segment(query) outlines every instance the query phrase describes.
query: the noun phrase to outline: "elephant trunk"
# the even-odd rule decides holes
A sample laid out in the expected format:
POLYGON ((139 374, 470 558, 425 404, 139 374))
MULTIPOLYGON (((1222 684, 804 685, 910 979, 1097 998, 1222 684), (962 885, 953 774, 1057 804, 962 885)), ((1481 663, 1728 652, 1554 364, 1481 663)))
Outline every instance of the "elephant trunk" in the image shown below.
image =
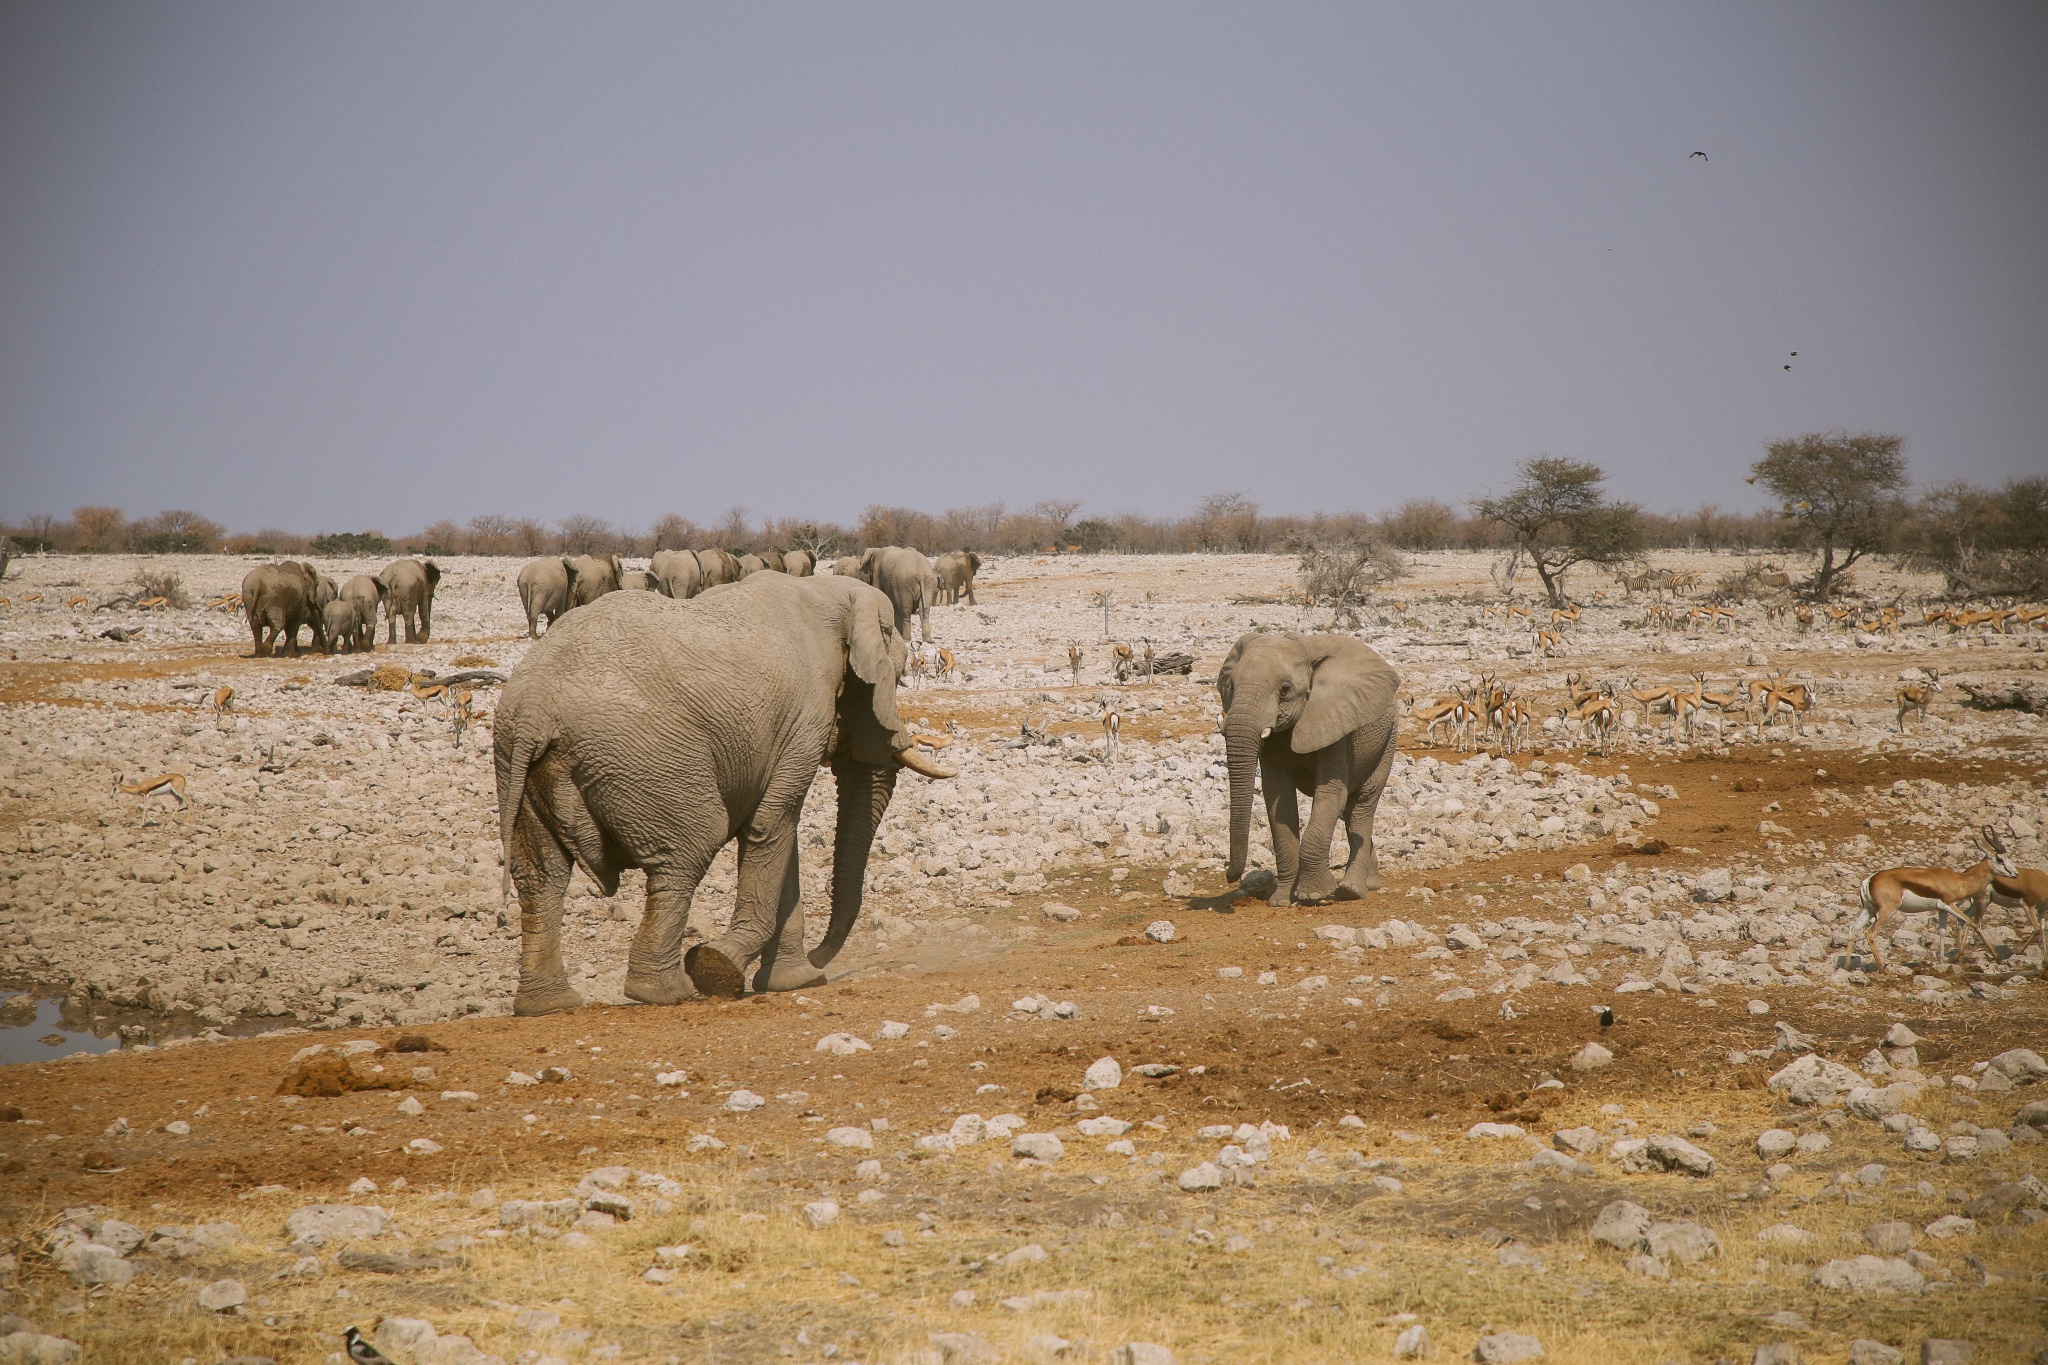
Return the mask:
POLYGON ((1226 877, 1232 884, 1242 879, 1247 861, 1252 800, 1263 727, 1253 708, 1246 706, 1225 720, 1226 753, 1230 788, 1230 841, 1226 877))
POLYGON ((839 794, 833 861, 830 918, 825 936, 808 955, 810 963, 819 969, 830 963, 841 950, 861 911, 866 871, 875 834, 892 797, 898 777, 894 764, 872 765, 837 757, 831 764, 839 794))

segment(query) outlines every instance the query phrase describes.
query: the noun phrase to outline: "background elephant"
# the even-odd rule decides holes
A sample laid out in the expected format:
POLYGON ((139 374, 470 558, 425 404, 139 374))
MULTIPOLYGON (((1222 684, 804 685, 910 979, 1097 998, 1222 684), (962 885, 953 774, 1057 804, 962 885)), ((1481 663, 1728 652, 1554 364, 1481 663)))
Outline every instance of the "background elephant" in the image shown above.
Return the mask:
POLYGON ((739 556, 740 576, 742 581, 756 573, 765 571, 768 567, 764 559, 760 556, 750 552, 739 556))
POLYGON ((339 586, 332 577, 325 575, 316 575, 316 585, 313 597, 310 624, 312 628, 314 647, 331 655, 334 649, 328 638, 325 613, 328 606, 340 598, 339 586))
POLYGON ((353 604, 356 613, 357 635, 348 642, 350 648, 362 652, 374 652, 375 646, 374 636, 380 606, 384 600, 385 588, 379 580, 369 575, 353 575, 340 589, 340 599, 353 604))
POLYGON ((351 600, 339 597, 323 607, 323 623, 322 642, 325 652, 330 655, 340 651, 354 651, 362 634, 357 604, 351 600))
POLYGON ((977 553, 963 550, 944 553, 937 557, 935 568, 941 602, 957 605, 963 591, 969 604, 978 606, 973 589, 973 581, 981 562, 977 553))
MULTIPOLYGON (((312 626, 320 609, 316 604, 321 588, 321 578, 314 566, 306 562, 281 561, 251 569, 242 582, 243 604, 252 633, 253 653, 259 658, 273 653, 282 639, 285 657, 297 657, 297 633, 301 626, 312 626)), ((313 628, 315 642, 321 638, 320 627, 313 628)))
POLYGON ((897 632, 908 638, 909 622, 913 614, 919 618, 921 640, 930 642, 929 609, 937 594, 937 578, 931 562, 918 550, 901 547, 875 547, 865 552, 861 558, 861 578, 887 595, 894 606, 897 632))
POLYGON ((809 551, 801 550, 786 551, 783 557, 783 571, 793 577, 806 577, 813 575, 817 561, 816 556, 809 551))
POLYGON ((1246 634, 1234 646, 1218 673, 1230 787, 1230 845, 1226 876, 1234 883, 1244 876, 1255 763, 1267 808, 1278 884, 1268 904, 1355 898, 1380 885, 1373 842, 1373 821, 1395 754, 1397 675, 1374 650, 1353 638, 1338 635, 1246 634), (1341 814, 1349 840, 1349 862, 1341 884, 1330 871, 1331 837, 1341 814), (1300 827, 1296 792, 1313 797, 1307 831, 1300 827))
POLYGON ((695 552, 699 567, 699 592, 713 586, 740 581, 743 575, 740 559, 729 552, 721 549, 706 549, 695 552))
POLYGON ((618 554, 603 556, 586 555, 563 560, 570 576, 569 593, 569 609, 582 607, 621 587, 623 564, 618 554))
POLYGON ((843 556, 833 562, 831 570, 833 575, 856 578, 860 578, 862 574, 863 556, 843 556))
POLYGON ((388 630, 386 644, 396 644, 399 621, 404 621, 407 643, 427 642, 430 638, 433 596, 442 573, 434 562, 405 559, 391 563, 376 577, 385 589, 385 607, 388 630))
POLYGON ((650 569, 660 593, 678 600, 685 600, 695 596, 701 586, 701 571, 699 561, 695 553, 685 550, 660 550, 653 555, 650 569))
POLYGON ((550 627, 570 609, 571 561, 566 558, 546 558, 531 561, 521 567, 516 579, 516 587, 527 619, 529 638, 539 638, 539 622, 544 618, 550 627))
POLYGON ((610 896, 625 868, 646 869, 646 906, 630 952, 626 994, 646 1003, 673 1003, 696 994, 738 996, 749 964, 759 959, 754 989, 784 990, 819 984, 859 913, 869 850, 902 765, 932 776, 951 776, 918 755, 895 708, 895 685, 907 655, 885 596, 855 581, 763 575, 684 604, 656 594, 619 593, 571 614, 531 649, 507 682, 496 720, 494 758, 505 863, 522 905, 522 956, 515 1014, 538 1014, 579 1005, 560 961, 560 923, 571 871, 579 867, 610 896), (839 787, 829 926, 823 942, 805 959, 798 891, 797 834, 802 808, 819 766, 830 763, 839 787), (739 838, 737 904, 727 933, 682 955, 695 889, 720 847, 739 838))
POLYGON ((619 589, 627 591, 657 591, 657 585, 651 572, 640 570, 624 570, 619 577, 619 589))

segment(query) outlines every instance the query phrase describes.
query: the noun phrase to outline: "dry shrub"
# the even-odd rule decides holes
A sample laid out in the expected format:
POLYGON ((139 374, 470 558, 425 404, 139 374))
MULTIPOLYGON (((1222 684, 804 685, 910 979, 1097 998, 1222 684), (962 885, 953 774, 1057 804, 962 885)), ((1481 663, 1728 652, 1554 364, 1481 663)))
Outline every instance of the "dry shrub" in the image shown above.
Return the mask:
POLYGON ((137 569, 131 581, 137 601, 162 596, 172 608, 183 609, 190 606, 190 598, 183 587, 180 575, 174 571, 149 568, 137 569))
POLYGON ((468 654, 453 659, 453 666, 457 668, 497 668, 497 663, 494 659, 478 654, 468 654))
POLYGON ((370 686, 376 690, 391 691, 400 691, 405 689, 411 680, 411 672, 402 666, 393 664, 384 664, 376 667, 373 672, 370 686))
POLYGON ((1299 566, 1304 593, 1311 602, 1333 607, 1337 619, 1356 625, 1356 605, 1374 588, 1397 581, 1406 573, 1406 560, 1390 543, 1375 537, 1360 537, 1341 540, 1308 542, 1301 547, 1299 566))

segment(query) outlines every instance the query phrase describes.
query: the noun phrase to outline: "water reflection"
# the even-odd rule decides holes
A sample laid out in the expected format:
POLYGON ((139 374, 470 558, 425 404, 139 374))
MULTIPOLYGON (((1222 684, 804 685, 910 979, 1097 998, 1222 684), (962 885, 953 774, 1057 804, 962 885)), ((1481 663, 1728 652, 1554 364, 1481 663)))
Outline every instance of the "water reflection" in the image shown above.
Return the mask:
POLYGON ((0 999, 0 1064, 50 1060, 80 1052, 101 1053, 118 1049, 122 1044, 117 1032, 112 1036, 99 1036, 92 1032, 90 1020, 65 1020, 64 1000, 56 998, 36 999, 25 994, 10 994, 0 999))

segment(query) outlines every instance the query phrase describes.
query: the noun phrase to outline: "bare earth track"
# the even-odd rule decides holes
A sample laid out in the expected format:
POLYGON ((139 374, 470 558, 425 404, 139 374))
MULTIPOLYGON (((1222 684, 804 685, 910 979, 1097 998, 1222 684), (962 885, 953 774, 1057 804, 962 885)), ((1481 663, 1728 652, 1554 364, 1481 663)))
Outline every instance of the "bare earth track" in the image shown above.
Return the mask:
MULTIPOLYGON (((1724 743, 1683 746, 1641 720, 1605 759, 1550 734, 1518 756, 1407 748, 1381 824, 1386 889, 1361 902, 1273 909, 1222 884, 1212 671, 1239 631, 1319 625, 1326 614, 1232 598, 1285 595, 1287 560, 1015 561, 985 570, 981 606, 934 613, 969 677, 904 691, 904 714, 954 737, 959 789, 908 788, 885 824, 868 917, 831 985, 798 995, 656 1009, 604 1003, 534 1021, 506 1016, 516 934, 501 923, 486 752, 451 748, 439 711, 328 681, 372 661, 443 670, 473 655, 510 667, 523 647, 507 562, 457 560, 444 584, 435 642, 360 659, 251 660, 234 620, 179 612, 125 651, 54 612, 2 621, 0 839, 10 839, 0 976, 67 997, 67 1017, 130 1022, 130 1048, 0 1068, 0 1229, 14 1258, 8 1311, 104 1360, 332 1359, 344 1324, 427 1319, 441 1344, 381 1338, 414 1360, 1101 1360, 1130 1341, 1163 1344, 1182 1361, 1385 1360, 1412 1323, 1453 1359, 1490 1333, 1527 1333, 1556 1361, 1740 1359, 1781 1340, 1810 1360, 1847 1360, 1851 1340, 1971 1339, 1981 1359, 2033 1359, 2048 1257, 2040 1127, 2017 1121, 2048 1089, 2010 1057, 2048 1042, 2038 955, 1933 968, 1924 915, 1894 945, 1913 967, 1874 976, 1845 949, 1861 875, 1912 858, 1963 865, 1975 826, 1996 821, 2023 862, 2042 865, 2043 727, 2032 718, 1959 712, 1946 692, 1930 725, 1899 737, 1887 698, 1902 669, 2033 671, 2036 640, 1807 637, 1745 618, 1738 634, 1671 641, 1624 625, 1639 609, 1589 607, 1568 660, 1534 659, 1522 634, 1474 622, 1482 560, 1435 555, 1366 636, 1421 699, 1486 670, 1550 705, 1567 671, 1669 682, 1790 668, 1823 692, 1806 733, 1728 725, 1724 743), (1913 1093, 1889 1129, 1846 1094, 1798 1104, 1765 1082, 1805 1050, 1913 1093), (1194 679, 1115 687, 1093 592, 1114 585, 1113 632, 1195 654, 1194 679), (1590 1230, 1616 1200, 1713 1235, 1642 1268, 1590 1230), (307 1099, 277 1094, 302 1048, 370 1039, 351 1066, 373 1089, 307 1099), (392 1235, 293 1246, 287 1216, 329 1202, 389 1211, 392 1235), (119 1288, 69 1274, 65 1246, 123 1224, 140 1230, 119 1288), (187 769, 198 801, 182 814, 110 793, 111 773, 187 769), (1711 1174, 1644 1168, 1632 1139, 1679 1136, 1713 1158, 1711 1174), (1863 1255, 1903 1268, 1891 1290, 1833 1288, 1819 1269, 1863 1255), (595 1196, 622 1180, 630 1219, 506 1204, 595 1196), (1121 763, 1090 759, 1103 698, 1124 714, 1121 763), (238 688, 238 716, 218 722, 194 703, 221 682, 238 688), (227 1032, 269 1024, 279 1036, 184 1041, 170 1021, 227 1032), (1022 721, 1047 724, 1064 745, 1004 751, 1022 721), (1772 1128, 1809 1139, 1777 1168, 1756 1147, 1772 1128), (216 1313, 199 1291, 231 1278, 245 1301, 216 1313), (1108 1056, 1122 1082, 1090 1090, 1083 1073, 1108 1056), (1064 669, 1068 642, 1090 653, 1079 688, 1064 669), (1181 1187, 1206 1162, 1221 1183, 1181 1187)), ((638 893, 573 902, 588 997, 610 1003, 638 893)), ((117 582, 128 566, 49 559, 23 574, 117 582)), ((225 559, 188 570, 194 595, 240 577, 225 559)), ((805 826, 830 829, 829 775, 805 826)), ((808 895, 830 854, 806 843, 808 895)))

